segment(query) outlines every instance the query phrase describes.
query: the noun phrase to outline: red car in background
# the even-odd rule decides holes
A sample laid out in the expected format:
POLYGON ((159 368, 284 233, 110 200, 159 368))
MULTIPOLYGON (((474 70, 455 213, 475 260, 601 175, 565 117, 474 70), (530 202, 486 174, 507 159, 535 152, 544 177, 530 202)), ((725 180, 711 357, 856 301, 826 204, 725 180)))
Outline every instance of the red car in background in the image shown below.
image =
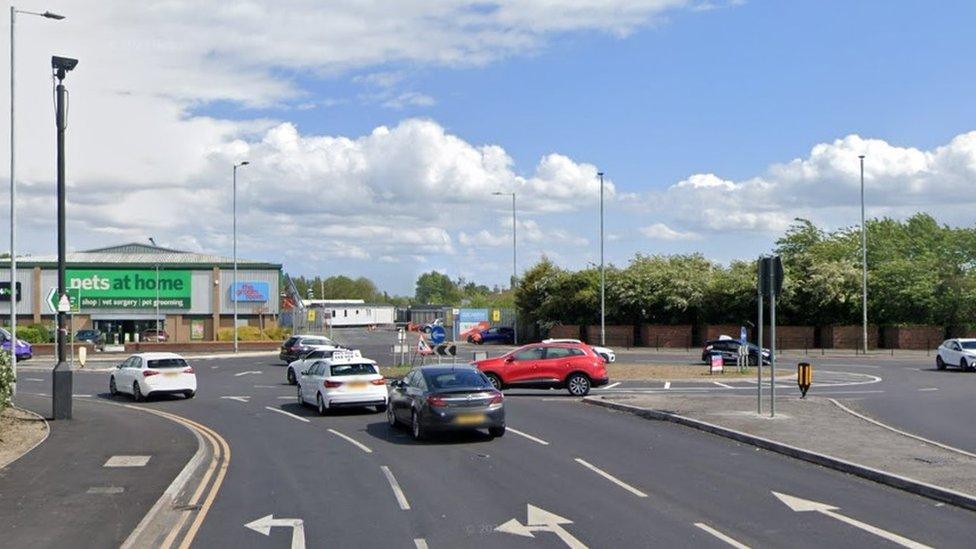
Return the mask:
POLYGON ((586 396, 591 388, 606 385, 609 380, 604 360, 587 345, 579 343, 538 343, 524 346, 499 357, 477 361, 472 363, 488 377, 496 389, 515 388, 565 388, 572 396, 586 396))

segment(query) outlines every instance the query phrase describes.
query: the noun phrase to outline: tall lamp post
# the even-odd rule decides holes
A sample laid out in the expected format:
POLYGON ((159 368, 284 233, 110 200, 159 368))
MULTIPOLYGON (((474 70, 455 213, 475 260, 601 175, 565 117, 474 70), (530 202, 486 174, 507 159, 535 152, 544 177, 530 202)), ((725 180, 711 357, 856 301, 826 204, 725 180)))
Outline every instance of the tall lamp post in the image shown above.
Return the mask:
POLYGON ((12 386, 12 394, 16 395, 16 380, 17 368, 16 345, 17 338, 16 323, 17 288, 16 277, 16 240, 15 225, 16 215, 15 200, 16 196, 15 173, 15 34, 16 14, 33 15, 55 20, 63 20, 64 16, 47 11, 42 13, 17 9, 15 6, 10 6, 10 155, 10 332, 12 341, 11 346, 11 363, 14 379, 12 386))
POLYGON ((865 213, 864 163, 865 155, 859 155, 860 163, 860 187, 861 209, 861 237, 862 259, 862 339, 863 351, 866 356, 868 347, 867 333, 868 335, 867 298, 867 259, 865 213))
MULTIPOLYGON (((155 327, 156 331, 155 333, 157 343, 160 339, 160 291, 159 287, 160 279, 159 264, 157 260, 155 267, 155 327)), ((153 247, 158 247, 153 237, 149 237, 149 240, 153 247)))
POLYGON ((601 346, 605 346, 605 276, 604 251, 604 172, 597 172, 600 179, 600 329, 600 342, 601 346))
POLYGON ((238 353, 238 305, 235 293, 237 289, 238 275, 237 242, 237 178, 236 176, 238 168, 249 164, 248 160, 233 165, 233 280, 230 294, 233 304, 233 349, 234 353, 238 353))
MULTIPOLYGON (((511 195, 512 199, 512 216, 513 238, 513 271, 511 285, 514 300, 514 293, 517 280, 517 230, 516 207, 516 192, 505 192, 497 191, 491 194, 498 196, 506 196, 511 195)), ((518 346, 517 318, 518 312, 516 307, 514 311, 513 324, 513 344, 518 346)))

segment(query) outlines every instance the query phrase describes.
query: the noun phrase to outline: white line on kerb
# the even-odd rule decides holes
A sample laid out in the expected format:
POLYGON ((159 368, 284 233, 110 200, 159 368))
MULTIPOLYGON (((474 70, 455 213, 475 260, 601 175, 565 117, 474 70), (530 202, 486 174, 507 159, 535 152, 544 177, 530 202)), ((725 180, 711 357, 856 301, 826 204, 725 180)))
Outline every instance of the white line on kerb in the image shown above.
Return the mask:
POLYGON ((304 422, 309 423, 310 421, 305 418, 291 413, 281 409, 269 406, 264 407, 268 410, 282 414, 304 422))
POLYGON ((575 458, 575 461, 593 471, 599 475, 614 483, 637 496, 638 497, 645 498, 649 496, 647 494, 639 490, 597 467, 579 458, 575 458))
POLYGON ((422 538, 413 539, 416 549, 428 549, 428 546, 426 540, 422 538))
POLYGON ((695 526, 729 545, 738 549, 749 549, 749 546, 745 545, 704 523, 694 523, 695 526))
POLYGON ((541 439, 520 431, 510 427, 507 427, 507 430, 515 434, 540 444, 543 445, 549 445, 549 443, 541 439))
POLYGON ((327 431, 346 440, 356 446, 362 450, 367 453, 372 453, 372 450, 368 447, 354 439, 340 432, 330 428, 327 431))
POLYGON ((388 466, 383 465, 381 469, 388 481, 393 491, 398 504, 401 510, 409 510, 410 506, 399 484, 388 466))
POLYGON ((620 385, 621 382, 616 382, 606 386, 602 388, 604 389, 610 389, 620 385))
POLYGON ((666 381, 664 384, 664 389, 670 389, 671 387, 671 381, 666 381))

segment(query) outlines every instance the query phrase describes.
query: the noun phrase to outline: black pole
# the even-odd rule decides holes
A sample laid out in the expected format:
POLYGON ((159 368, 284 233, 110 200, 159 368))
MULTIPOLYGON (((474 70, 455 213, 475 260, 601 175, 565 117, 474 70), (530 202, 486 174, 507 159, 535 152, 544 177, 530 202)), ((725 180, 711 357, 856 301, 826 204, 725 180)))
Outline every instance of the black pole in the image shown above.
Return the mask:
POLYGON ((66 315, 59 303, 66 296, 65 279, 65 256, 66 250, 65 217, 66 204, 65 189, 65 132, 66 128, 65 113, 65 88, 63 84, 65 73, 64 69, 58 69, 56 75, 58 79, 56 90, 57 159, 57 205, 58 227, 58 280, 57 349, 58 361, 53 372, 52 403, 54 420, 72 418, 72 400, 73 384, 72 373, 65 360, 66 344, 66 315))

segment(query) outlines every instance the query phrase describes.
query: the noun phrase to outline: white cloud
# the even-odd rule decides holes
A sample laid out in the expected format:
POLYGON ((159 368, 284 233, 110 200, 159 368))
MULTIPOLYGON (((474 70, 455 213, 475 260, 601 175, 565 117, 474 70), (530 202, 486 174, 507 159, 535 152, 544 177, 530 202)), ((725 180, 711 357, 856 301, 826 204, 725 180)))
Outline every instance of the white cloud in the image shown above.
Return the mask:
POLYGON ((692 232, 675 230, 662 223, 654 223, 654 224, 640 228, 640 232, 649 238, 657 240, 675 241, 688 240, 696 240, 702 238, 696 233, 692 232))

